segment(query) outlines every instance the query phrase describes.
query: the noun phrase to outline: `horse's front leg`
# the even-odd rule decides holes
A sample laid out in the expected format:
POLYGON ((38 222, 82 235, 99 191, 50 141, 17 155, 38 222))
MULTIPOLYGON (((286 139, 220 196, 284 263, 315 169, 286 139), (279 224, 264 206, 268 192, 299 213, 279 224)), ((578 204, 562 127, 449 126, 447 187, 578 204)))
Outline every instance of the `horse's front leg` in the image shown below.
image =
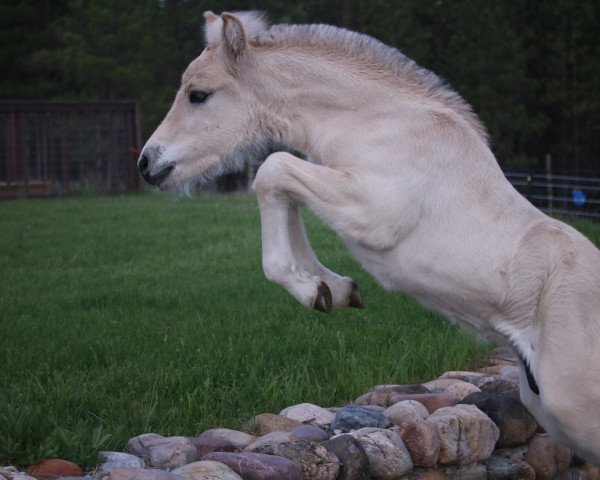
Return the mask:
POLYGON ((329 288, 331 292, 333 304, 338 307, 344 307, 363 308, 363 303, 361 295, 357 285, 350 277, 345 276, 341 276, 325 267, 320 263, 311 247, 306 234, 302 220, 300 216, 296 205, 291 205, 289 212, 288 222, 292 251, 297 262, 300 267, 310 273, 319 277, 329 288))
MULTIPOLYGON (((297 207, 298 203, 306 203, 319 214, 319 209, 314 206, 321 201, 313 201, 308 198, 310 194, 297 175, 301 171, 310 178, 319 177, 319 172, 310 170, 321 168, 286 153, 278 153, 270 156, 259 169, 253 187, 257 194, 261 213, 263 257, 263 268, 267 278, 283 287, 305 306, 326 312, 330 312, 333 306, 362 308, 362 300, 356 284, 348 277, 343 277, 329 270, 318 261, 308 242, 297 207)), ((328 196, 335 192, 335 184, 329 187, 328 196)))

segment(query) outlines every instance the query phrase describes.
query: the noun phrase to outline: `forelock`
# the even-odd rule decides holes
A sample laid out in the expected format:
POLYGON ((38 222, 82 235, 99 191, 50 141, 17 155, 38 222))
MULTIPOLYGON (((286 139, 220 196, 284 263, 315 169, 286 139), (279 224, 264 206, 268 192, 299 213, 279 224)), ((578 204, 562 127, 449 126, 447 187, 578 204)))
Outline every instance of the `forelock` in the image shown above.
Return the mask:
MULTIPOLYGON (((246 37, 249 41, 252 41, 269 29, 269 24, 264 13, 256 11, 243 11, 241 12, 228 12, 239 20, 243 26, 246 37)), ((223 20, 219 15, 214 20, 205 22, 205 39, 207 45, 215 45, 220 42, 223 20)))

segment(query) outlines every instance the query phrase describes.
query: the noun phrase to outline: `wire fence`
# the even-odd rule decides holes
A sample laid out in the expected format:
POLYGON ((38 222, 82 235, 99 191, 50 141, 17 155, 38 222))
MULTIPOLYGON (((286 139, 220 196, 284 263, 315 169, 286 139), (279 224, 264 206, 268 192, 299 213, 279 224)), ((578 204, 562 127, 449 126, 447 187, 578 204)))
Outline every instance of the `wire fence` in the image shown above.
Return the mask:
POLYGON ((517 190, 539 209, 552 214, 571 215, 593 219, 600 220, 600 178, 563 175, 556 175, 549 173, 505 172, 507 178, 517 190))
POLYGON ((103 193, 123 193, 138 190, 140 184, 135 162, 140 145, 136 102, 47 102, 5 101, 0 103, 0 198, 31 196, 64 195, 88 191, 103 193))

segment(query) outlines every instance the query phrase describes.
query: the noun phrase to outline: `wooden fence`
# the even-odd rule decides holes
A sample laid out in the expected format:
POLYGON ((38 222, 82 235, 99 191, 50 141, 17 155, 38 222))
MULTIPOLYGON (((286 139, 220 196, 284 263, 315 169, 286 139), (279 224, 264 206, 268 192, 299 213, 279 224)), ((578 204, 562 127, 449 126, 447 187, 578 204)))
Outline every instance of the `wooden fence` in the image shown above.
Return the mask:
POLYGON ((0 101, 0 198, 31 196, 65 195, 82 192, 123 193, 139 189, 140 183, 135 163, 139 150, 140 143, 136 102, 126 101, 92 102, 0 101))

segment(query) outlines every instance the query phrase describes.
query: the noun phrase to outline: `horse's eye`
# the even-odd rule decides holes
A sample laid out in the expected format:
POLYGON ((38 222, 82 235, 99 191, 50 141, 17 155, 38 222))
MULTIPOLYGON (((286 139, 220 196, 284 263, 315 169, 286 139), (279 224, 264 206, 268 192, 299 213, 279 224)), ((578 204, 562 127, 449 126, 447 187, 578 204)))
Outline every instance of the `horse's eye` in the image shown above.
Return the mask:
POLYGON ((191 91, 189 94, 189 99, 190 103, 195 104, 199 104, 204 102, 207 98, 209 94, 205 92, 201 91, 191 91))

